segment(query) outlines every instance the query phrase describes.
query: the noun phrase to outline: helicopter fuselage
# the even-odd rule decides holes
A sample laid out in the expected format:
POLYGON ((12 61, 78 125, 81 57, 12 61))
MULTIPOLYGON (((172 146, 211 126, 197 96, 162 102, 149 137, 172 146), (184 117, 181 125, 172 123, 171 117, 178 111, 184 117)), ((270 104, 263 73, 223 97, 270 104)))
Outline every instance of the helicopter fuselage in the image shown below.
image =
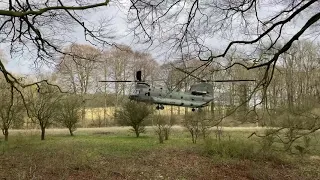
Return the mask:
POLYGON ((204 92, 194 92, 196 91, 190 92, 172 92, 168 90, 164 90, 163 88, 159 88, 151 87, 147 84, 137 84, 136 89, 136 93, 132 95, 129 96, 129 99, 142 102, 149 102, 154 104, 167 105, 180 106, 194 108, 199 108, 207 106, 213 99, 214 98, 210 95, 204 92))
MULTIPOLYGON (((115 81, 99 81, 102 82, 136 82, 136 93, 129 96, 129 99, 142 102, 147 102, 160 105, 170 105, 177 106, 190 107, 194 109, 204 107, 208 105, 213 99, 213 85, 208 83, 210 81, 201 81, 201 83, 195 84, 190 86, 190 91, 186 92, 175 92, 167 90, 160 88, 150 87, 150 85, 142 81, 141 75, 142 77, 141 71, 136 71, 136 80, 132 81, 125 80, 115 81)), ((226 82, 247 81, 256 81, 254 80, 215 80, 214 82, 226 82)), ((163 107, 159 109, 163 109, 163 107)))

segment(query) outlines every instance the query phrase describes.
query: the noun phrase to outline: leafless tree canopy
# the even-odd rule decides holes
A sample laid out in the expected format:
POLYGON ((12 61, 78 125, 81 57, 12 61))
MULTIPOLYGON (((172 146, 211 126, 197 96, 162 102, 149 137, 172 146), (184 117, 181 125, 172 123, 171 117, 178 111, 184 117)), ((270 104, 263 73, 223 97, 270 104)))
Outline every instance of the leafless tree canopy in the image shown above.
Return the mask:
MULTIPOLYGON (((19 0, 10 0, 7 2, 1 2, 2 9, 0 11, 1 26, 0 27, 0 39, 1 43, 9 43, 11 48, 10 51, 11 55, 22 55, 26 52, 33 54, 35 59, 35 63, 41 62, 52 63, 53 58, 59 53, 62 53, 63 44, 70 43, 71 39, 69 36, 76 24, 77 25, 83 27, 85 39, 93 43, 98 42, 103 44, 107 44, 106 38, 108 38, 106 35, 105 22, 101 22, 100 26, 93 26, 87 22, 85 18, 83 18, 81 12, 89 13, 90 9, 106 6, 108 5, 109 1, 100 2, 90 1, 78 1, 72 2, 60 0, 35 1, 31 0, 23 1, 19 0)), ((4 68, 1 62, 1 71, 8 75, 4 75, 8 81, 13 81, 4 68)))
POLYGON ((170 54, 178 54, 181 56, 187 54, 192 57, 196 57, 205 62, 202 67, 214 63, 218 63, 224 65, 224 69, 232 68, 235 65, 239 65, 249 70, 250 69, 265 67, 265 75, 259 85, 268 85, 271 81, 276 63, 280 61, 280 55, 286 52, 292 45, 296 41, 303 37, 308 33, 312 33, 313 37, 318 36, 320 31, 315 31, 319 25, 320 14, 319 7, 319 2, 315 0, 306 1, 302 0, 279 1, 275 0, 262 1, 254 0, 237 1, 231 0, 227 1, 223 0, 206 1, 192 0, 193 1, 173 0, 132 0, 128 15, 130 23, 132 24, 132 30, 140 42, 149 43, 149 45, 156 45, 161 44, 169 47, 170 54), (223 59, 231 55, 238 54, 239 58, 228 63, 223 63, 223 59), (217 44, 223 49, 215 50, 212 45, 217 44), (223 45, 220 40, 226 40, 227 44, 223 45), (252 62, 248 66, 246 61, 252 62))
MULTIPOLYGON (((320 34, 318 32, 320 13, 318 9, 320 3, 316 0, 305 1, 301 0, 279 1, 270 0, 266 1, 251 0, 241 1, 230 1, 216 0, 212 2, 195 0, 191 1, 175 0, 131 0, 128 15, 128 19, 135 36, 139 42, 149 43, 149 45, 162 46, 169 50, 169 54, 177 54, 184 58, 186 54, 189 59, 195 57, 205 62, 199 67, 206 67, 210 64, 215 63, 222 64, 224 70, 239 65, 247 69, 265 67, 265 74, 260 85, 270 84, 276 63, 280 61, 280 55, 286 52, 294 42, 308 33, 312 33, 314 37, 320 34), (236 54, 239 58, 231 60, 227 58, 236 54), (218 50, 214 48, 214 44, 218 44, 223 48, 218 50), (221 43, 222 39, 227 40, 225 45, 221 43), (250 61, 249 65, 245 62, 250 61), (232 63, 225 63, 227 61, 232 63)), ((85 13, 110 5, 110 1, 89 1, 85 0, 72 2, 61 0, 48 0, 44 1, 26 0, 10 0, 6 2, 1 2, 0 18, 2 22, 0 28, 0 43, 10 43, 10 55, 22 55, 26 52, 31 52, 36 64, 40 63, 55 64, 56 55, 67 53, 62 50, 63 46, 73 41, 69 36, 75 26, 79 26, 83 29, 85 39, 93 44, 106 45, 114 45, 107 40, 112 37, 108 28, 108 18, 95 25, 84 18, 85 13)), ((8 72, 1 60, 0 69, 6 80, 16 87, 18 85, 25 87, 15 77, 8 72)))
MULTIPOLYGON (((9 0, 7 1, 0 1, 0 18, 1 22, 0 27, 0 40, 1 44, 9 44, 10 48, 10 53, 12 57, 19 57, 26 61, 30 58, 36 65, 44 63, 48 65, 56 65, 55 59, 62 54, 69 55, 61 49, 66 45, 75 41, 70 37, 70 33, 74 32, 74 27, 82 27, 85 39, 93 44, 99 44, 103 46, 112 44, 107 41, 110 37, 110 30, 106 27, 110 21, 104 19, 97 24, 89 22, 83 15, 90 13, 90 10, 105 7, 109 4, 109 1, 89 1, 85 0, 77 1, 51 0, 44 0, 40 1, 34 0, 9 0)), ((0 58, 0 70, 7 82, 12 86, 13 90, 18 92, 23 97, 21 89, 26 87, 35 85, 39 88, 41 82, 50 83, 46 80, 25 84, 19 79, 9 72, 7 70, 4 64, 4 60, 0 58)))

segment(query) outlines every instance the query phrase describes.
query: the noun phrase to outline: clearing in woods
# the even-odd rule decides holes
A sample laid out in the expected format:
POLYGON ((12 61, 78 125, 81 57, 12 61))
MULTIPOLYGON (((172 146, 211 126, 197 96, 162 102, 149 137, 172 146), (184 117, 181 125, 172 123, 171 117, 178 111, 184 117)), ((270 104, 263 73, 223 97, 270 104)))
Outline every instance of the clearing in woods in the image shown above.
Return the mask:
POLYGON ((39 131, 32 130, 21 130, 11 131, 8 143, 0 139, 0 179, 7 179, 260 179, 320 179, 320 173, 319 147, 318 143, 314 144, 307 155, 290 155, 280 152, 266 153, 261 150, 258 139, 254 137, 248 140, 248 136, 257 129, 243 128, 225 128, 220 144, 212 132, 210 140, 205 141, 200 138, 197 144, 193 144, 187 132, 181 128, 174 128, 170 137, 164 144, 159 144, 157 137, 151 127, 147 128, 147 133, 136 139, 129 131, 127 127, 110 128, 78 129, 73 137, 69 136, 67 130, 48 129, 45 141, 40 141, 39 131))

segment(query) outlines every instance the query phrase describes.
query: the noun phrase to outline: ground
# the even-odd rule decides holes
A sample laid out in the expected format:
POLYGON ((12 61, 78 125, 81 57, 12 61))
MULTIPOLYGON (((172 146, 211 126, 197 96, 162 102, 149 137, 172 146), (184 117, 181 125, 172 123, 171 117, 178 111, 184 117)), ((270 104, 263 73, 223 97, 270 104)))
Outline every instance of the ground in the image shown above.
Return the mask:
MULTIPOLYGON (((45 140, 41 142, 39 131, 29 130, 11 131, 8 142, 4 142, 0 138, 0 179, 7 179, 129 179, 244 179, 320 179, 320 158, 316 153, 302 156, 298 155, 268 156, 264 158, 256 156, 251 156, 251 146, 247 146, 248 143, 235 146, 224 144, 224 154, 219 151, 208 151, 205 141, 200 138, 197 144, 193 144, 187 132, 180 128, 174 129, 171 137, 163 144, 158 143, 157 137, 152 128, 148 128, 148 133, 139 138, 135 138, 128 128, 99 128, 95 129, 80 129, 76 131, 74 137, 69 136, 67 130, 59 130, 49 129, 45 140), (237 146, 240 149, 234 150, 237 146)), ((247 140, 250 129, 230 129, 225 129, 227 136, 223 137, 229 140, 242 138, 247 140)), ((216 135, 212 134, 213 141, 216 135)))

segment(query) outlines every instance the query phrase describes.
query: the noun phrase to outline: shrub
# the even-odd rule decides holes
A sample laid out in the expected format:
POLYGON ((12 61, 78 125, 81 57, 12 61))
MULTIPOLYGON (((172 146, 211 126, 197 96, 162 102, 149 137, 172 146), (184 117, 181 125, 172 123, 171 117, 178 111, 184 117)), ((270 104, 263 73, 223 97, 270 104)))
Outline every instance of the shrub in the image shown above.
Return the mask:
POLYGON ((152 108, 149 104, 145 103, 140 103, 133 101, 127 101, 129 102, 125 103, 121 109, 116 111, 116 115, 115 115, 117 122, 121 125, 127 126, 131 126, 132 127, 132 131, 135 132, 137 138, 140 134, 145 132, 145 126, 144 122, 147 117, 153 113, 153 109, 152 108))
POLYGON ((205 152, 210 155, 217 155, 221 157, 228 158, 250 159, 256 158, 255 157, 256 152, 255 150, 255 146, 256 145, 251 142, 240 140, 224 140, 218 141, 213 139, 207 138, 205 141, 205 152))
POLYGON ((79 112, 81 107, 81 99, 75 96, 68 96, 61 100, 60 105, 60 110, 57 116, 57 120, 61 123, 61 125, 67 128, 68 128, 69 131, 71 136, 73 136, 73 133, 76 129, 76 125, 79 121, 80 120, 80 116, 79 112))

